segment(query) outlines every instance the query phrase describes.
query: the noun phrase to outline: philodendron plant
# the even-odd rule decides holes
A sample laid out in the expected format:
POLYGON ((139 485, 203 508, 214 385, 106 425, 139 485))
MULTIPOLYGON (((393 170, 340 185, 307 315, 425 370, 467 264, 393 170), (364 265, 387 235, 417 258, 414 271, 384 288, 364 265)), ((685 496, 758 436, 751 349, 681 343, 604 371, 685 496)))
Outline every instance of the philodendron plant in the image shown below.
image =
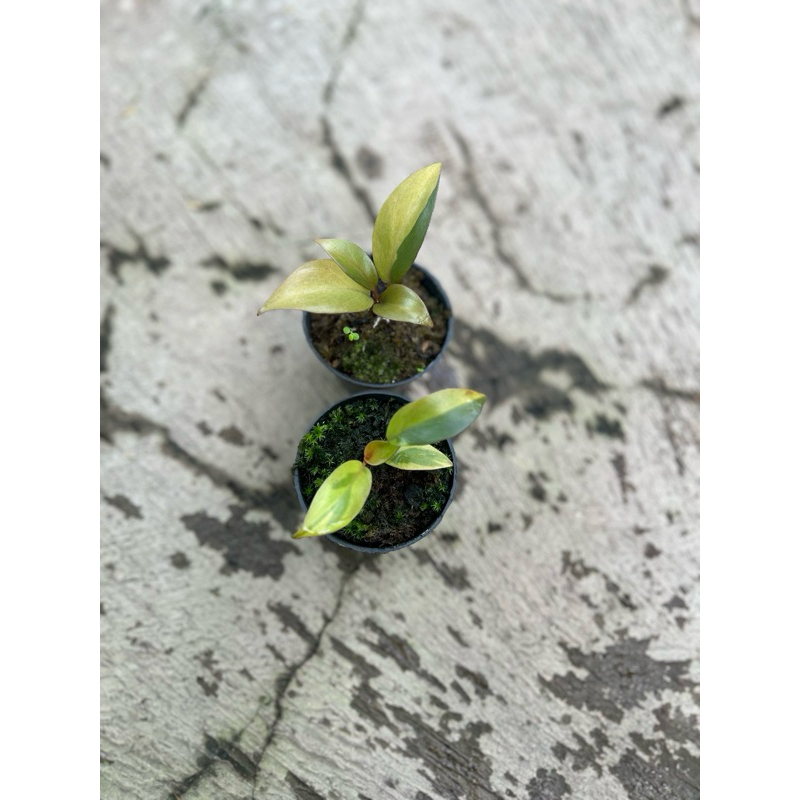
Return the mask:
POLYGON ((306 262, 288 276, 264 304, 257 314, 276 309, 294 309, 317 313, 342 313, 372 310, 378 317, 432 327, 430 315, 423 301, 416 292, 400 283, 413 263, 425 237, 437 196, 441 163, 435 163, 415 172, 397 186, 382 205, 375 222, 372 237, 372 258, 355 243, 342 239, 315 239, 331 258, 306 262))
POLYGON ((370 468, 384 464, 402 470, 433 470, 451 467, 452 461, 432 445, 462 432, 477 418, 485 401, 485 395, 469 389, 445 389, 404 405, 391 417, 386 430, 386 439, 366 442, 362 460, 349 460, 336 467, 321 485, 315 494, 300 528, 293 534, 293 538, 330 534, 342 529, 352 521, 364 507, 372 487, 372 474, 370 468))

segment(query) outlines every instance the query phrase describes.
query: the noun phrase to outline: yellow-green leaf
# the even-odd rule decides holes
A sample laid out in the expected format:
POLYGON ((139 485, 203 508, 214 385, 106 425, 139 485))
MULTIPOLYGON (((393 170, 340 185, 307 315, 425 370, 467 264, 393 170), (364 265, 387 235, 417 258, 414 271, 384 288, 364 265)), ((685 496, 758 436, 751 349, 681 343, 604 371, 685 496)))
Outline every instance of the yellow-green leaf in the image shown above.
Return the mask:
POLYGON ((317 239, 315 240, 341 268, 347 275, 362 286, 370 290, 376 288, 378 281, 378 276, 374 264, 366 253, 356 244, 344 239, 317 239))
POLYGON ((408 445, 431 444, 456 435, 470 425, 479 414, 486 398, 483 394, 469 389, 457 388, 437 391, 402 407, 392 417, 387 428, 387 439, 390 443, 398 445, 408 445))
POLYGON ((364 459, 369 465, 376 466, 385 463, 395 452, 398 449, 396 445, 392 445, 385 441, 381 440, 373 440, 366 445, 364 451, 364 459))
POLYGON ((431 470, 440 469, 452 466, 452 461, 444 454, 431 445, 412 445, 398 447, 396 452, 385 462, 389 465, 402 470, 431 470))
POLYGON ((414 261, 426 234, 435 203, 438 189, 441 163, 435 163, 417 171, 400 183, 392 192, 379 210, 373 230, 373 259, 379 275, 385 283, 398 283, 414 261))
POLYGON ((432 327, 433 324, 428 311, 422 299, 411 289, 401 284, 392 284, 386 288, 379 298, 378 302, 373 307, 373 312, 377 315, 388 319, 432 327))
POLYGON ((298 309, 316 313, 338 313, 362 311, 370 308, 373 303, 369 290, 347 276, 333 260, 323 259, 305 263, 288 276, 265 303, 258 313, 278 309, 298 309))
POLYGON ((292 538, 302 538, 308 536, 325 535, 341 529, 354 519, 362 509, 371 489, 372 479, 371 471, 361 461, 351 460, 345 462, 335 469, 322 484, 315 494, 302 525, 294 534, 292 538))

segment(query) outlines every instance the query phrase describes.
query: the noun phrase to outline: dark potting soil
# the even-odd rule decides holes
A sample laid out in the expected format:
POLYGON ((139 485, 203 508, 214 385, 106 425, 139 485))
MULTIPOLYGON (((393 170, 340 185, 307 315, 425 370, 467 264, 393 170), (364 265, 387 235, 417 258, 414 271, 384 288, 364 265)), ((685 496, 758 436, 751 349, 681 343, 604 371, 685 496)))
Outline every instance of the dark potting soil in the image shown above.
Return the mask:
POLYGON ((413 376, 421 371, 439 354, 446 335, 449 312, 438 298, 427 290, 422 283, 423 273, 412 265, 402 282, 420 296, 428 309, 433 324, 432 328, 408 323, 385 320, 376 316, 371 309, 364 312, 337 314, 310 314, 311 342, 322 357, 335 368, 356 379, 372 383, 391 383, 413 376), (344 326, 359 333, 359 340, 351 341, 343 331, 344 326))
MULTIPOLYGON (((352 543, 374 547, 384 547, 400 544, 416 537, 431 525, 446 504, 452 484, 452 468, 427 471, 404 471, 384 464, 369 468, 372 473, 372 488, 364 508, 348 526, 337 532, 338 536, 352 543)), ((372 440, 385 438, 386 428, 391 417, 404 402, 391 397, 354 399, 334 409, 321 418, 303 438, 298 447, 296 465, 303 498, 309 505, 317 489, 332 471, 343 462, 352 459, 362 460, 364 446, 372 440)), ((433 446, 445 453, 451 455, 444 441, 433 446)))

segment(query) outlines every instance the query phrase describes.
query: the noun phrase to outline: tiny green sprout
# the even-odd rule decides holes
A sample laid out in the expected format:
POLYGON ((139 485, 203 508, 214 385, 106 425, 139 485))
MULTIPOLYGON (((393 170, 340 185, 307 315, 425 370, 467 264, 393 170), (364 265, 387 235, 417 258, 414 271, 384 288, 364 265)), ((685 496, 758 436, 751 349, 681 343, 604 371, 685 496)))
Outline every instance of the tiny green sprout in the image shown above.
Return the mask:
MULTIPOLYGON (((317 489, 301 527, 293 534, 293 538, 330 534, 341 529, 353 521, 362 509, 370 493, 372 482, 370 467, 374 468, 384 464, 401 470, 434 470, 452 467, 452 461, 432 444, 457 435, 470 425, 480 413, 486 398, 484 394, 468 389, 444 389, 402 406, 391 418, 387 426, 385 440, 374 440, 366 444, 362 461, 352 460, 337 467, 317 489)), ((438 511, 442 507, 438 503, 432 507, 438 511)), ((394 512, 395 519, 401 513, 397 508, 394 512)))
POLYGON ((346 326, 342 328, 343 332, 347 336, 350 341, 355 341, 360 339, 360 335, 353 329, 346 326))
MULTIPOLYGON (((438 192, 441 163, 434 163, 411 174, 393 190, 378 212, 372 233, 372 259, 358 244, 342 239, 319 239, 315 240, 331 258, 310 261, 300 266, 281 283, 257 313, 278 309, 293 309, 316 313, 344 313, 370 310, 380 318, 432 327, 433 323, 424 302, 416 292, 401 283, 415 259, 427 232, 438 192)), ((345 330, 353 341, 360 337, 345 330)))

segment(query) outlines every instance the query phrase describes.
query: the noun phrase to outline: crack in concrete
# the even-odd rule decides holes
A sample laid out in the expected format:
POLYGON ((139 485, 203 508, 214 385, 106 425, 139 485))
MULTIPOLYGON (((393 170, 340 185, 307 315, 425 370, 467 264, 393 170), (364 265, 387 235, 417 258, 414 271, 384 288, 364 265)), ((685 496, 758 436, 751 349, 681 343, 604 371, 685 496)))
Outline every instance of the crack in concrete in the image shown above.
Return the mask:
POLYGON ((469 196, 481 211, 489 224, 495 254, 499 261, 512 271, 519 286, 532 294, 544 297, 554 302, 565 304, 580 299, 579 296, 559 294, 538 289, 532 285, 516 258, 506 249, 502 236, 503 224, 497 216, 491 206, 486 195, 481 188, 476 177, 472 152, 466 140, 453 125, 448 125, 449 129, 458 146, 465 165, 464 173, 467 183, 469 196))
POLYGON ((356 0, 353 7, 338 53, 335 58, 330 74, 323 91, 323 103, 328 107, 334 95, 344 61, 344 57, 356 37, 360 25, 364 16, 366 0, 356 0))
POLYGON ((330 164, 344 179, 354 196, 364 208, 372 224, 377 215, 373 208, 369 197, 365 190, 356 183, 352 173, 342 153, 334 139, 328 115, 323 115, 320 119, 323 135, 323 143, 331 155, 330 164))
POLYGON ((255 795, 258 775, 265 757, 275 737, 279 725, 283 718, 283 698, 289 688, 302 668, 317 655, 323 636, 328 628, 336 618, 342 606, 346 587, 357 573, 360 567, 360 562, 350 572, 346 573, 342 579, 334 606, 329 617, 325 617, 323 624, 310 643, 305 655, 301 660, 291 667, 287 673, 282 677, 274 700, 275 716, 271 727, 268 732, 263 745, 255 761, 255 773, 253 777, 251 800, 255 800, 255 795))
POLYGON ((190 115, 197 105, 206 89, 211 75, 210 70, 206 70, 187 95, 185 101, 176 117, 176 126, 180 129, 184 127, 190 115))
POLYGON ((356 183, 350 168, 334 138, 328 111, 334 95, 346 54, 356 37, 365 13, 366 0, 356 0, 353 7, 338 53, 335 58, 330 74, 324 86, 322 95, 323 112, 320 118, 324 146, 330 151, 330 164, 343 178, 357 201, 364 207, 371 224, 375 219, 377 214, 366 191, 356 183))

